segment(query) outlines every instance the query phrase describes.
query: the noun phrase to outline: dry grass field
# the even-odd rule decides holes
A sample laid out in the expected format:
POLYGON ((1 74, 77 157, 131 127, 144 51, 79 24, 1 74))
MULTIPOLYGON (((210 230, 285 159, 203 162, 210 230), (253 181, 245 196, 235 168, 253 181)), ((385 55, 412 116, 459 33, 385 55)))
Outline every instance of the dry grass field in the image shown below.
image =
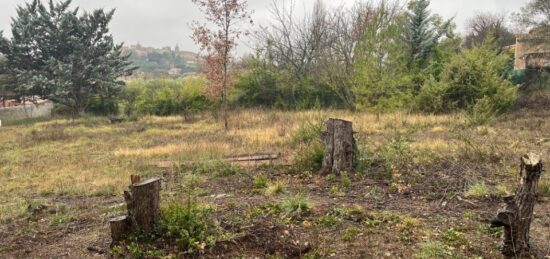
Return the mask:
MULTIPOLYGON (((263 258, 500 258, 498 247, 502 230, 489 228, 489 221, 499 207, 500 198, 513 192, 518 183, 519 157, 529 151, 540 153, 544 162, 550 161, 550 112, 508 113, 485 126, 468 127, 464 115, 423 116, 400 113, 380 115, 339 111, 286 112, 259 110, 234 111, 230 117, 231 130, 227 131, 209 115, 195 118, 191 123, 180 117, 146 117, 118 124, 109 124, 106 118, 92 117, 27 122, 0 127, 0 258, 76 258, 97 257, 176 258, 184 257, 263 258), (206 246, 199 243, 194 251, 182 251, 158 241, 136 242, 109 250, 108 218, 124 212, 122 192, 129 183, 130 175, 139 175, 143 178, 158 176, 163 178, 163 205, 182 203, 191 196, 202 206, 206 206, 218 232, 206 246), (357 171, 338 176, 322 176, 307 168, 315 156, 315 141, 310 140, 323 121, 330 117, 353 120, 360 157, 357 171), (220 160, 227 157, 255 153, 275 153, 284 158, 272 163, 229 164, 220 160)), ((540 192, 531 233, 532 246, 541 258, 550 257, 550 174, 544 172, 539 187, 540 192)))

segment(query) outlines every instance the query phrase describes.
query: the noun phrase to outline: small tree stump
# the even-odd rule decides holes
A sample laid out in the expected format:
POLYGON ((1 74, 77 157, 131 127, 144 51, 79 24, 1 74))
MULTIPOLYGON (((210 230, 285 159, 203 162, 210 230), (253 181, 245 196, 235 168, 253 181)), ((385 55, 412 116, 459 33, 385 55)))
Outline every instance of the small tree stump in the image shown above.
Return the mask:
POLYGON ((530 227, 533 217, 533 212, 537 197, 538 182, 543 170, 543 165, 539 155, 531 153, 521 157, 521 168, 520 172, 521 180, 520 187, 513 196, 504 197, 505 206, 497 212, 497 216, 491 223, 493 227, 504 226, 504 240, 502 246, 502 254, 510 258, 530 258, 530 252, 529 237, 530 227))
POLYGON ((327 131, 323 132, 322 138, 325 145, 325 152, 321 171, 323 174, 334 173, 338 174, 344 171, 351 172, 353 169, 354 141, 353 133, 352 122, 338 119, 330 119, 325 123, 327 131))
POLYGON ((111 245, 113 245, 125 239, 127 236, 131 231, 131 222, 127 216, 118 216, 120 217, 113 218, 109 221, 110 223, 112 241, 111 245))
POLYGON ((139 177, 131 176, 132 184, 124 193, 125 200, 127 204, 128 215, 114 218, 110 220, 111 234, 113 245, 120 241, 124 240, 128 234, 139 230, 145 234, 150 234, 154 229, 160 220, 160 200, 161 180, 157 178, 150 179, 139 183, 139 177))

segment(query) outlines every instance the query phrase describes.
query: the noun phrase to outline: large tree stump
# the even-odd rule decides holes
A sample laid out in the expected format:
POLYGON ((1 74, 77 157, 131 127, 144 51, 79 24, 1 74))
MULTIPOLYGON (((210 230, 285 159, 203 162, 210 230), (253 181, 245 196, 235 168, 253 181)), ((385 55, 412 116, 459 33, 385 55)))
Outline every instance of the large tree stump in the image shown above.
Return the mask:
POLYGON ((352 122, 338 119, 330 119, 325 123, 326 127, 326 131, 323 134, 322 138, 325 145, 324 159, 323 159, 321 172, 325 174, 332 173, 340 173, 347 170, 349 172, 353 170, 354 140, 353 133, 352 122))
POLYGON ((125 239, 128 234, 136 231, 140 231, 145 234, 150 234, 154 229, 160 220, 160 200, 161 180, 157 178, 150 179, 139 183, 139 178, 132 176, 132 184, 124 193, 125 200, 127 204, 128 216, 121 216, 110 220, 111 236, 114 244, 125 239))
POLYGON ((149 234, 160 220, 160 193, 161 183, 159 178, 154 178, 138 183, 132 184, 130 187, 130 192, 125 191, 125 198, 127 205, 129 219, 130 218, 133 229, 141 231, 145 234, 149 234))
POLYGON ((531 153, 521 157, 521 168, 520 172, 521 180, 520 187, 513 196, 504 197, 505 206, 497 212, 496 218, 491 222, 493 227, 504 226, 504 240, 502 246, 502 254, 510 258, 529 258, 530 254, 529 235, 530 227, 533 217, 533 212, 537 197, 537 188, 539 180, 543 170, 543 165, 539 155, 531 153))

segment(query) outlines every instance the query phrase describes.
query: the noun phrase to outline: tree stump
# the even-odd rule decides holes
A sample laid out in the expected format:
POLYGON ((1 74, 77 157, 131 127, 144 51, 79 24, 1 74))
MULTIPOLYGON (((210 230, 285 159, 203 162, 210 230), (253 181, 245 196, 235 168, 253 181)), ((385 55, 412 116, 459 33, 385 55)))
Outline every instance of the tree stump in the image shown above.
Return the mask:
POLYGON ((136 231, 140 231, 146 235, 151 233, 160 220, 160 199, 161 181, 158 177, 141 182, 136 182, 140 178, 132 176, 132 184, 124 193, 125 200, 127 204, 128 215, 114 218, 110 220, 111 234, 113 244, 123 240, 131 233, 136 231))
POLYGON ((502 254, 509 258, 530 258, 530 252, 529 237, 530 227, 533 217, 533 212, 537 197, 538 182, 543 170, 543 165, 539 155, 531 153, 521 157, 521 168, 520 173, 521 181, 520 186, 515 195, 509 196, 504 198, 505 206, 497 212, 497 216, 491 223, 493 227, 504 226, 504 240, 502 246, 502 254))
POLYGON ((160 195, 161 183, 159 178, 154 178, 138 183, 132 184, 130 187, 130 192, 126 191, 124 193, 128 211, 128 217, 130 218, 133 230, 137 230, 141 231, 145 234, 149 234, 160 220, 160 195))
POLYGON ((126 216, 118 216, 120 217, 113 218, 110 220, 110 224, 112 241, 112 245, 124 240, 131 231, 131 223, 128 217, 126 216))
POLYGON ((321 172, 324 174, 332 173, 336 173, 338 174, 344 171, 352 172, 353 168, 353 164, 354 146, 355 142, 353 134, 352 122, 338 119, 330 119, 325 123, 327 131, 323 132, 322 138, 325 145, 324 159, 323 159, 321 172))

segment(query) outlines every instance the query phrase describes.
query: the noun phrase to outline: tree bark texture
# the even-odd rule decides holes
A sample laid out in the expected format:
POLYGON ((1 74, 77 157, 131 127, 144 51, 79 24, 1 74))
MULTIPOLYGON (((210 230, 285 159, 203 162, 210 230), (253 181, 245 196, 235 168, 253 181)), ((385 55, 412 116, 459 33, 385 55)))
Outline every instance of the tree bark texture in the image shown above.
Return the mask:
POLYGON ((124 191, 124 195, 127 207, 128 215, 110 219, 111 233, 113 244, 123 240, 129 234, 133 232, 140 231, 146 235, 151 233, 160 220, 160 199, 161 181, 158 177, 141 182, 136 182, 133 180, 140 179, 132 177, 132 185, 129 186, 129 190, 124 191))
POLYGON ((543 164, 539 155, 531 153, 521 157, 521 171, 520 169, 521 182, 519 187, 515 194, 504 198, 505 206, 497 212, 496 218, 491 222, 493 227, 504 226, 504 240, 502 246, 502 253, 508 258, 531 258, 531 254, 529 242, 530 225, 533 219, 533 211, 537 199, 538 189, 538 182, 543 171, 543 164))
POLYGON ((323 159, 321 172, 325 174, 332 173, 338 174, 344 171, 351 172, 353 169, 354 146, 355 142, 353 134, 352 122, 338 119, 330 119, 325 123, 326 129, 322 136, 325 147, 324 159, 323 159))
POLYGON ((120 217, 113 218, 109 221, 110 223, 112 242, 111 244, 113 245, 119 242, 124 240, 131 231, 131 222, 127 216, 118 216, 120 217))

